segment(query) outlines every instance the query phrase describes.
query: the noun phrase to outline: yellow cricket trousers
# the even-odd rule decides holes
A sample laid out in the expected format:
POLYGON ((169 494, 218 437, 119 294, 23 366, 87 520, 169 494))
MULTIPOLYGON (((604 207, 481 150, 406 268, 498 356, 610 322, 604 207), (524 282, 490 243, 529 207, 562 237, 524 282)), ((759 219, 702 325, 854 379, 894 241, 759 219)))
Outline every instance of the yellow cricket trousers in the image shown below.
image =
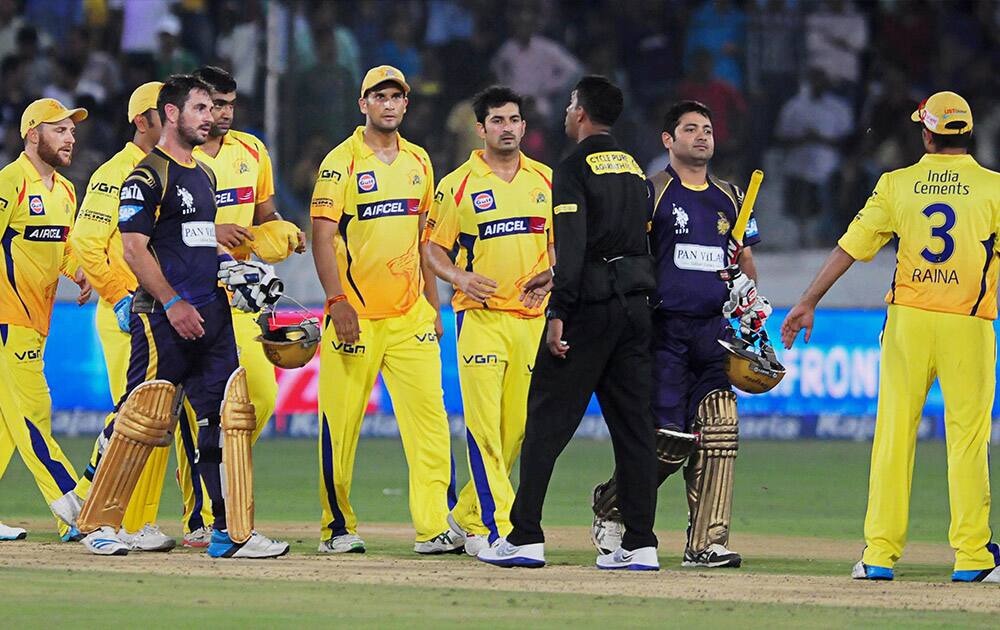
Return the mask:
POLYGON ((509 512, 515 495, 509 477, 523 441, 531 374, 545 323, 544 317, 525 319, 500 311, 473 309, 456 313, 458 368, 464 408, 471 479, 462 490, 453 512, 455 519, 465 530, 478 535, 488 535, 490 542, 508 535, 511 529, 509 512))
MULTIPOLYGON (((0 324, 0 411, 4 419, 0 426, 0 478, 2 478, 16 447, 48 505, 75 488, 77 477, 76 472, 51 433, 51 399, 44 373, 43 355, 46 338, 33 329, 14 325, 0 324)), ((57 519, 60 536, 68 531, 68 526, 57 519)))
MULTIPOLYGON (((261 333, 256 321, 257 314, 232 309, 234 332, 240 365, 246 369, 249 394, 254 407, 257 425, 253 438, 254 444, 273 414, 278 392, 274 365, 269 362, 264 354, 262 345, 254 339, 261 333)), ((184 502, 183 524, 185 533, 213 522, 210 501, 206 501, 207 493, 196 470, 192 471, 189 461, 195 459, 198 429, 192 408, 185 402, 185 417, 180 420, 187 425, 184 433, 178 430, 178 439, 175 443, 177 451, 178 467, 178 478, 184 502)))
POLYGON ((927 392, 935 378, 939 379, 944 397, 950 510, 949 540, 956 553, 955 570, 980 570, 994 567, 996 562, 987 545, 991 539, 988 453, 995 382, 996 342, 992 322, 976 317, 928 311, 890 304, 882 337, 877 421, 872 451, 868 506, 864 529, 866 545, 862 560, 871 566, 892 567, 901 556, 906 542, 915 444, 927 392))
POLYGON ((448 529, 449 493, 452 476, 449 427, 443 403, 440 352, 434 329, 436 312, 422 296, 406 315, 376 320, 360 319, 360 340, 354 344, 340 343, 330 320, 326 319, 323 335, 319 387, 320 432, 319 439, 320 479, 319 489, 322 511, 321 538, 325 540, 348 533, 356 533, 357 519, 349 500, 356 449, 364 414, 373 386, 380 369, 391 397, 409 469, 409 504, 417 542, 430 540, 448 529))

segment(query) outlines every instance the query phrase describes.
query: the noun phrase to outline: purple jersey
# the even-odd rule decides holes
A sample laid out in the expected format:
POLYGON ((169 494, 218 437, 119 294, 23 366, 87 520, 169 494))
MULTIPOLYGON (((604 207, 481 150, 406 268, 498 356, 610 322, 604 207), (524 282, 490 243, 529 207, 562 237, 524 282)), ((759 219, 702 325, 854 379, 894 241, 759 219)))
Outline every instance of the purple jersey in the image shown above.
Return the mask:
MULTIPOLYGON (((718 278, 715 272, 725 266, 725 253, 744 193, 734 185, 709 175, 707 186, 699 190, 685 186, 670 165, 664 171, 650 178, 649 183, 653 190, 653 210, 650 243, 656 266, 658 308, 664 311, 695 317, 719 316, 728 293, 725 283, 718 278)), ((752 215, 743 238, 745 246, 752 246, 760 241, 756 220, 752 215)))

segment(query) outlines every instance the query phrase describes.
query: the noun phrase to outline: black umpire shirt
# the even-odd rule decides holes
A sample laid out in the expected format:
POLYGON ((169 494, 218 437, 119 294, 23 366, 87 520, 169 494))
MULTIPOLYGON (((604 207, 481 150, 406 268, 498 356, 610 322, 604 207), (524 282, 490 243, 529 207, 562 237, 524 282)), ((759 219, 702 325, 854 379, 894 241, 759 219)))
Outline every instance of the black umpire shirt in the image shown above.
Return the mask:
POLYGON ((609 133, 586 137, 553 172, 553 206, 556 258, 553 289, 551 293, 548 316, 565 320, 579 305, 585 263, 611 259, 624 256, 639 256, 648 254, 647 237, 647 223, 649 219, 648 190, 643 172, 631 155, 620 150, 615 139, 609 133))

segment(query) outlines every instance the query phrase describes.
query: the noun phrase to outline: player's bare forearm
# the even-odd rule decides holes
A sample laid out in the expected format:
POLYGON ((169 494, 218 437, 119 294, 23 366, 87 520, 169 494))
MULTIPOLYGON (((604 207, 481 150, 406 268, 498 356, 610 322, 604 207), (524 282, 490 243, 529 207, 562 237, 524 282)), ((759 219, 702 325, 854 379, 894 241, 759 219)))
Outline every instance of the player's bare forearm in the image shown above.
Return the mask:
POLYGON ((422 259, 427 266, 435 275, 443 280, 452 284, 457 284, 457 277, 459 272, 459 268, 453 264, 444 248, 436 243, 427 240, 421 247, 422 259))
POLYGON ((756 265, 753 256, 751 247, 745 247, 740 255, 738 264, 741 271, 747 276, 757 283, 758 277, 756 265))
POLYGON ((282 220, 281 216, 276 209, 273 196, 265 200, 256 204, 254 210, 253 225, 259 225, 272 221, 282 220))
POLYGON ((312 221, 313 229, 313 255, 318 277, 328 299, 345 293, 340 279, 334 244, 334 239, 337 232, 338 223, 329 219, 315 217, 312 221))
MULTIPOLYGON (((432 267, 429 260, 421 254, 420 259, 421 270, 424 282, 424 296, 437 312, 440 310, 440 302, 438 294, 435 271, 432 267)), ((418 239, 424 233, 427 222, 427 214, 420 214, 418 225, 418 239)))
POLYGON ((157 300, 163 305, 178 294, 166 279, 158 262, 148 250, 149 237, 145 235, 136 233, 122 233, 124 259, 138 280, 139 284, 157 300))
POLYGON ((836 282, 854 263, 855 259, 838 246, 833 249, 816 276, 800 298, 799 302, 815 308, 822 298, 836 282))
POLYGON ((440 304, 437 286, 436 276, 427 258, 421 257, 421 270, 423 275, 424 285, 424 296, 435 310, 439 310, 440 304))

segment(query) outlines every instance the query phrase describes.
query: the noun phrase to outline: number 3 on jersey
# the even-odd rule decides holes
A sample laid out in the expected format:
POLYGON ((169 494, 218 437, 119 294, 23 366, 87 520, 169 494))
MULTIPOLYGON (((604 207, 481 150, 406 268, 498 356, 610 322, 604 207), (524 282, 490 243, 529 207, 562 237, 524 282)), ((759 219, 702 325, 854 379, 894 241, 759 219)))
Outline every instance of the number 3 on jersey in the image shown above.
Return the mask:
POLYGON ((931 228, 931 236, 942 241, 942 249, 938 252, 934 252, 925 247, 921 252, 921 256, 927 261, 934 264, 940 264, 949 260, 955 252, 955 240, 949 233, 955 225, 956 217, 954 209, 945 203, 935 203, 925 208, 922 213, 930 219, 936 215, 944 215, 944 221, 941 226, 931 228))

